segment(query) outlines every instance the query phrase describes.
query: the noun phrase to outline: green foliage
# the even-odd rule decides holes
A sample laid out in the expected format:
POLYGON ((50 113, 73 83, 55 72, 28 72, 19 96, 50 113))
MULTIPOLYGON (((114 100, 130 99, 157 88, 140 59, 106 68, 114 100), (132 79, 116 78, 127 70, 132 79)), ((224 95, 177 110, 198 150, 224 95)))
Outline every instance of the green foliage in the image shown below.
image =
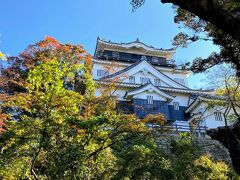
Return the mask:
POLYGON ((179 139, 177 138, 172 139, 170 145, 171 149, 171 153, 169 157, 172 164, 173 177, 174 175, 175 179, 197 179, 201 180, 206 179, 212 180, 215 179, 235 179, 238 177, 234 172, 226 163, 222 162, 217 162, 213 160, 210 156, 206 155, 201 155, 199 150, 202 148, 197 145, 196 140, 197 139, 195 139, 187 134, 188 133, 183 133, 179 139))
POLYGON ((0 137, 0 145, 1 149, 0 160, 0 177, 7 179, 23 178, 30 179, 58 179, 67 178, 72 179, 76 178, 83 179, 109 177, 111 168, 115 173, 117 160, 113 151, 116 147, 120 149, 125 146, 124 142, 141 137, 148 131, 142 122, 137 122, 135 116, 118 114, 114 109, 113 99, 105 97, 97 98, 93 96, 95 86, 89 73, 83 73, 83 84, 85 84, 85 90, 83 94, 73 90, 69 90, 66 85, 75 80, 72 77, 75 72, 82 72, 86 68, 84 64, 74 64, 67 61, 60 61, 53 59, 40 64, 29 71, 27 80, 24 87, 27 91, 24 93, 15 93, 14 96, 3 103, 2 107, 10 107, 17 110, 17 114, 12 110, 12 120, 8 120, 5 125, 6 130, 0 137), (103 100, 109 106, 99 107, 103 100), (13 118, 17 115, 17 121, 13 118))
POLYGON ((201 157, 194 161, 194 179, 204 180, 208 179, 206 180, 226 179, 233 179, 237 178, 236 174, 223 162, 215 162, 208 156, 201 156, 201 157))
POLYGON ((171 155, 170 157, 173 167, 173 172, 174 176, 179 178, 180 179, 185 179, 186 177, 191 178, 193 174, 192 170, 193 162, 194 160, 198 158, 199 154, 198 152, 199 148, 195 142, 194 138, 190 136, 186 133, 181 133, 181 137, 178 139, 179 138, 175 138, 171 139, 170 146, 170 150, 171 155))
MULTIPOLYGON (((190 177, 200 177, 202 171, 206 170, 199 166, 196 148, 193 139, 184 133, 180 139, 172 140, 170 149, 172 153, 168 154, 158 148, 154 133, 145 126, 144 122, 148 122, 164 124, 164 119, 162 115, 153 116, 149 116, 143 121, 138 121, 134 115, 127 115, 118 113, 116 106, 116 99, 108 95, 108 91, 100 97, 94 97, 94 92, 95 86, 89 71, 90 63, 72 63, 71 61, 57 58, 52 58, 40 63, 27 71, 27 78, 23 80, 21 85, 25 91, 14 90, 10 97, 6 97, 2 104, 1 109, 11 108, 11 111, 6 111, 11 118, 4 118, 5 130, 0 137, 0 178, 3 179, 176 179, 190 177), (77 88, 75 88, 76 82, 81 82, 81 86, 84 86, 84 92, 77 88), (81 73, 81 80, 75 75, 81 73), (195 171, 189 167, 198 167, 195 171)), ((228 176, 225 166, 221 169, 222 177, 228 176)), ((209 176, 214 177, 212 174, 216 174, 217 169, 213 169, 209 176)), ((65 53, 66 57, 71 56, 65 53)))

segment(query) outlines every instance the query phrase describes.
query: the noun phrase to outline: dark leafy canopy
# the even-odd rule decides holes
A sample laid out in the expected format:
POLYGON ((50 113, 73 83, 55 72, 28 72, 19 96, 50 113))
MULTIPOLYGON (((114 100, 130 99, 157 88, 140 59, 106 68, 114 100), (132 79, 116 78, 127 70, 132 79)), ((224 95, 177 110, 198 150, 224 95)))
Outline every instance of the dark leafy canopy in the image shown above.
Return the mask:
MULTIPOLYGON (((240 5, 239 1, 232 0, 230 1, 207 1, 203 0, 197 1, 192 1, 170 0, 168 1, 162 0, 163 3, 172 3, 180 7, 176 11, 175 22, 181 24, 186 28, 192 31, 192 34, 181 33, 176 36, 173 43, 174 45, 179 46, 186 47, 190 43, 195 42, 201 40, 211 40, 214 44, 219 45, 221 50, 220 53, 212 53, 207 59, 197 58, 195 59, 191 68, 195 72, 202 72, 211 67, 217 64, 225 63, 229 63, 233 65, 237 70, 238 77, 240 74, 240 66, 239 37, 240 30, 230 33, 229 31, 231 26, 226 24, 231 23, 235 27, 233 31, 240 28, 240 20, 239 13, 240 5), (220 21, 217 23, 209 20, 210 16, 217 21, 220 21), (235 19, 231 22, 228 18, 229 14, 235 19), (223 16, 229 20, 225 21, 224 22, 224 18, 218 18, 219 15, 223 16), (218 9, 219 14, 215 13, 212 8, 218 9), (232 34, 238 35, 238 38, 232 34)), ((137 0, 132 2, 133 8, 137 8, 141 6, 144 2, 144 0, 137 0)))
MULTIPOLYGON (((194 1, 190 0, 161 0, 162 3, 171 3, 189 12, 210 23, 217 27, 218 29, 222 29, 225 33, 231 35, 235 40, 240 41, 240 18, 238 13, 239 11, 240 4, 238 0, 232 0, 228 1, 222 0, 198 0, 194 1)), ((131 0, 131 4, 133 5, 133 9, 135 9, 139 7, 144 4, 145 0, 131 0)))
POLYGON ((239 74, 240 66, 240 60, 239 62, 240 54, 240 44, 229 35, 218 29, 214 26, 201 19, 190 13, 182 9, 178 8, 177 10, 177 14, 175 17, 175 22, 181 24, 186 28, 190 29, 193 34, 179 33, 174 39, 173 44, 177 46, 187 47, 189 43, 191 43, 202 40, 207 41, 211 41, 220 47, 220 53, 213 52, 208 58, 204 59, 200 58, 196 58, 193 62, 191 69, 194 72, 202 72, 211 67, 218 64, 227 63, 232 65, 237 71, 239 74))

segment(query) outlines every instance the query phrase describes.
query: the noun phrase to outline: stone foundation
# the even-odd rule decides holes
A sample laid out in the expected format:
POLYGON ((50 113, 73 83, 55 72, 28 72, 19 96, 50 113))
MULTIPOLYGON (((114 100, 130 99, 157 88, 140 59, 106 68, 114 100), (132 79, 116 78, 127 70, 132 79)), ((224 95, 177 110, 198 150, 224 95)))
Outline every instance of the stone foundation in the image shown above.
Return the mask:
MULTIPOLYGON (((199 147, 199 151, 201 155, 210 155, 214 160, 218 161, 222 161, 231 166, 232 166, 232 161, 228 149, 223 146, 220 142, 207 137, 205 138, 196 138, 195 142, 199 147)), ((168 151, 168 150, 170 147, 170 138, 173 136, 167 137, 166 136, 164 137, 158 138, 158 142, 159 148, 163 149, 164 151, 168 151)), ((178 138, 176 135, 174 138, 178 138)))

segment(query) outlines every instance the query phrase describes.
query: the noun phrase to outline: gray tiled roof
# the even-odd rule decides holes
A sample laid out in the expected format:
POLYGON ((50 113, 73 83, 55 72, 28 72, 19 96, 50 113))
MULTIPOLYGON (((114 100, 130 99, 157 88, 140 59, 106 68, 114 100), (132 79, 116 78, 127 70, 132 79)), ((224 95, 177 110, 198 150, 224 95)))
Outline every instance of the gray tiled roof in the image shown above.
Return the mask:
MULTIPOLYGON (((125 72, 126 72, 131 69, 135 67, 142 62, 145 61, 149 64, 146 60, 143 59, 139 61, 134 64, 131 65, 126 68, 119 71, 115 73, 108 76, 106 76, 100 79, 101 80, 102 80, 114 77, 119 75, 125 72)), ((171 78, 155 68, 155 67, 150 64, 151 66, 164 76, 171 80, 172 81, 180 85, 181 86, 187 88, 185 89, 189 89, 188 87, 181 84, 171 78)))
POLYGON ((99 40, 104 42, 107 43, 115 45, 117 45, 121 46, 122 45, 126 45, 134 43, 138 43, 143 44, 143 45, 148 47, 151 48, 156 49, 154 50, 169 51, 173 51, 176 49, 172 48, 168 49, 158 48, 152 47, 154 46, 147 45, 144 43, 140 41, 139 41, 138 37, 135 41, 127 43, 119 43, 108 41, 98 37, 97 41, 99 41, 99 40))
POLYGON ((166 91, 160 89, 156 86, 154 85, 150 82, 151 83, 147 83, 145 84, 130 90, 128 90, 128 92, 132 92, 138 90, 147 86, 150 84, 151 84, 155 87, 160 91, 161 91, 170 96, 174 98, 175 96, 172 95, 167 93, 166 91))

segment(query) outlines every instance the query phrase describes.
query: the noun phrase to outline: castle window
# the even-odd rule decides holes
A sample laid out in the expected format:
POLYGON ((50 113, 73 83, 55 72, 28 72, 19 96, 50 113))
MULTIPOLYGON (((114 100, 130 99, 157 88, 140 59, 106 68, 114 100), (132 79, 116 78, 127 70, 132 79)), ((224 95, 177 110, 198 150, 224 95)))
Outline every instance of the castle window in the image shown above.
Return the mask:
POLYGON ((147 98, 147 103, 149 104, 153 104, 153 96, 148 95, 147 98))
POLYGON ((179 102, 173 102, 174 111, 175 110, 179 110, 179 102))
POLYGON ((161 83, 160 79, 156 79, 155 77, 154 82, 155 86, 161 86, 161 83))
POLYGON ((150 82, 150 79, 146 77, 140 77, 140 83, 142 84, 146 84, 150 82))
POLYGON ((214 112, 215 120, 218 121, 222 121, 222 117, 221 112, 214 112))
POLYGON ((178 78, 174 78, 175 81, 182 85, 185 85, 185 83, 184 79, 178 78))
POLYGON ((135 76, 129 76, 129 83, 135 84, 135 76))
POLYGON ((116 51, 112 52, 112 54, 113 58, 118 59, 119 57, 119 52, 114 52, 116 51))
POLYGON ((97 76, 101 77, 108 76, 109 75, 108 71, 106 71, 101 69, 97 69, 97 76))
POLYGON ((156 57, 152 57, 152 62, 154 63, 158 63, 159 61, 160 60, 156 57))

